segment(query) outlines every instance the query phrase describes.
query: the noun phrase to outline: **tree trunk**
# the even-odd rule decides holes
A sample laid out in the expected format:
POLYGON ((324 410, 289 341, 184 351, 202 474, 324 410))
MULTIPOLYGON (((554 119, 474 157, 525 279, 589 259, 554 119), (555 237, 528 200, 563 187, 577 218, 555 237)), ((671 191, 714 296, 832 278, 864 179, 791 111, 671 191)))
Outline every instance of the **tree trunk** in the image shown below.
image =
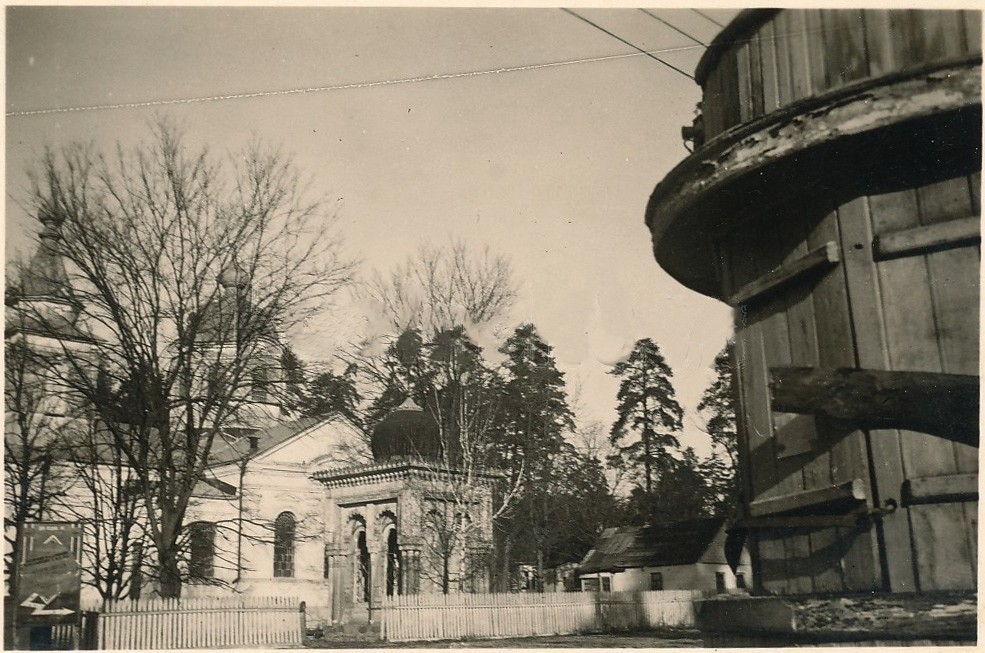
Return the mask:
POLYGON ((160 547, 158 556, 159 566, 160 594, 162 598, 181 598, 182 581, 177 558, 171 546, 160 547))
POLYGON ((509 592, 511 588, 510 578, 511 566, 512 537, 508 534, 504 538, 502 573, 499 582, 501 592, 509 592))

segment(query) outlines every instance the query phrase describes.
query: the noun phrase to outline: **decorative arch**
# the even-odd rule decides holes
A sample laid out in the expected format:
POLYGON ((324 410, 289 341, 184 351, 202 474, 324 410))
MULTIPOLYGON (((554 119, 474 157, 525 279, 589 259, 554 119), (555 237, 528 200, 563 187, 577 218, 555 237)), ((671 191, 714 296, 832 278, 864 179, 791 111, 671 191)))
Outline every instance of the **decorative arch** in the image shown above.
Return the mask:
POLYGON ((397 518, 394 512, 390 510, 383 510, 377 515, 376 522, 376 533, 380 542, 385 543, 389 531, 397 528, 397 518))
POLYGON ((399 546, 399 537, 397 517, 391 510, 384 510, 377 516, 377 527, 384 556, 384 575, 385 583, 384 590, 387 597, 403 594, 403 584, 401 570, 402 558, 399 546))
POLYGON ((364 516, 358 513, 354 513, 349 517, 350 537, 350 544, 353 555, 353 596, 356 602, 370 602, 371 584, 371 558, 368 545, 367 523, 364 516))

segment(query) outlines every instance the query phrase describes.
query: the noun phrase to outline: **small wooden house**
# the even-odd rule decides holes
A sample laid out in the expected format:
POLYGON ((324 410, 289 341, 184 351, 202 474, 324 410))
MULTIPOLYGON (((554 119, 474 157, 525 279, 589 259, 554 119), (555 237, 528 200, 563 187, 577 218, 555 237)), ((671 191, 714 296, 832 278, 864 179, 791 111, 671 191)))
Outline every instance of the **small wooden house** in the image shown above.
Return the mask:
POLYGON ((712 518, 644 526, 626 526, 606 529, 578 567, 581 591, 633 591, 689 589, 716 590, 721 593, 738 588, 743 589, 749 584, 751 571, 748 554, 744 551, 734 572, 726 560, 725 518, 712 518))

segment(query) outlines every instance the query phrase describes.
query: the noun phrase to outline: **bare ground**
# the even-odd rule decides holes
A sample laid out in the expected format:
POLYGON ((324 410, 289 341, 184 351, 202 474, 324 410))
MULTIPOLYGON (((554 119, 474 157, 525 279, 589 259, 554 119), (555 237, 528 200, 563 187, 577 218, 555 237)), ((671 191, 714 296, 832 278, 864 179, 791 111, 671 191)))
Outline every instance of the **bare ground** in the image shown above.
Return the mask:
POLYGON ((515 648, 701 648, 702 642, 698 631, 678 629, 665 630, 633 633, 562 635, 518 638, 473 640, 463 640, 428 642, 386 642, 364 638, 340 638, 308 639, 305 647, 314 648, 515 648))

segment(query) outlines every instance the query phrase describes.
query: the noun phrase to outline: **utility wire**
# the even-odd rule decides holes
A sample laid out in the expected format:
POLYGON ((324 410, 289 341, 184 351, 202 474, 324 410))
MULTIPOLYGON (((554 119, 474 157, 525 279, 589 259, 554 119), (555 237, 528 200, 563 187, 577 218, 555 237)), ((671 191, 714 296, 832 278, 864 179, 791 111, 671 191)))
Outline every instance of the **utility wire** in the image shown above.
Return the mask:
POLYGON ((710 16, 703 12, 697 9, 692 9, 692 11, 721 28, 724 28, 724 25, 710 16))
POLYGON ((178 98, 110 104, 81 105, 77 106, 6 112, 5 117, 17 117, 61 113, 136 108, 182 104, 192 104, 218 101, 301 94, 374 87, 481 76, 550 68, 579 64, 609 61, 633 57, 694 49, 696 45, 664 49, 578 59, 458 73, 451 73, 367 82, 343 84, 281 90, 249 92, 188 98, 178 98))
POLYGON ((694 77, 688 73, 656 56, 650 52, 642 49, 617 35, 569 9, 561 7, 563 11, 587 23, 593 27, 629 46, 641 53, 676 71, 689 79, 694 80, 694 77))
POLYGON ((701 46, 705 47, 708 45, 696 38, 662 18, 654 14, 650 11, 646 9, 640 8, 642 12, 688 38, 701 46))

